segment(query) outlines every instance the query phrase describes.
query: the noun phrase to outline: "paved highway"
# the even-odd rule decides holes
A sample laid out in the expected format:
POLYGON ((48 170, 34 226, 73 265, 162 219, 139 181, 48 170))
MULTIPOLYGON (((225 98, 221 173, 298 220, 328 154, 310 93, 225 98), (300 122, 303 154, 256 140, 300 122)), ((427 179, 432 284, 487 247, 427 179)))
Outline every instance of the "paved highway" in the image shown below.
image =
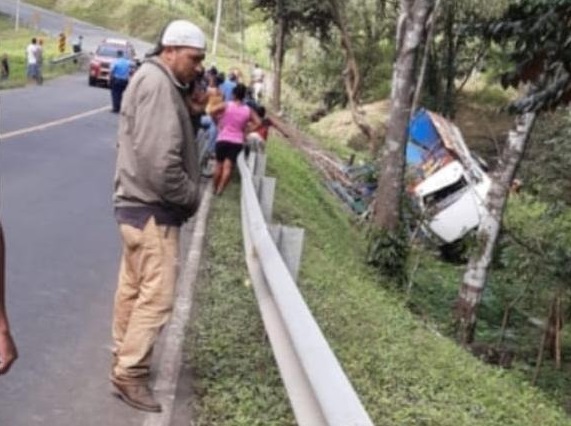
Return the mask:
POLYGON ((128 425, 141 423, 141 416, 110 396, 108 381, 110 346, 110 322, 120 246, 112 211, 111 198, 115 151, 117 116, 108 112, 109 94, 107 90, 87 87, 85 75, 77 75, 49 82, 44 86, 0 92, 0 135, 104 107, 103 111, 69 122, 3 139, 0 143, 0 207, 6 235, 8 297, 9 313, 21 356, 9 375, 0 378, 0 426, 128 425))
MULTIPOLYGON (((113 215, 111 200, 118 116, 110 112, 110 92, 105 89, 88 87, 86 72, 46 82, 44 86, 35 86, 0 92, 0 209, 7 241, 8 309, 20 356, 9 375, 0 377, 0 426, 96 426, 167 425, 174 408, 173 424, 188 424, 188 371, 178 375, 178 352, 185 336, 180 333, 189 315, 192 283, 198 269, 201 241, 208 212, 209 197, 204 197, 195 232, 191 222, 181 232, 182 251, 179 296, 171 324, 166 332, 168 344, 158 345, 154 362, 161 365, 156 392, 166 411, 162 415, 141 413, 127 406, 112 396, 109 382, 112 308, 120 253, 120 241, 113 215), (174 385, 178 376, 180 383, 176 404, 173 399, 174 385)), ((129 38, 141 56, 150 48, 150 44, 22 3, 21 18, 24 23, 36 22, 43 31, 57 35, 72 20, 74 35, 84 35, 84 50, 91 52, 104 37, 129 38)), ((0 0, 0 13, 15 15, 16 0, 0 0)))
MULTIPOLYGON (((8 297, 9 313, 21 357, 8 375, 0 378, 0 426, 90 426, 141 425, 145 416, 111 397, 108 379, 110 358, 110 323, 120 250, 120 243, 112 212, 111 199, 117 125, 117 115, 109 113, 110 95, 107 89, 87 87, 87 75, 81 74, 50 81, 44 85, 0 92, 0 211, 6 232, 8 297)), ((39 12, 41 29, 55 34, 62 31, 65 21, 61 16, 22 4, 22 20, 31 22, 34 11, 39 12)), ((74 21, 74 33, 83 35, 86 50, 92 50, 103 37, 117 35, 100 28, 74 21)), ((0 0, 0 12, 14 14, 16 1, 0 0)), ((133 40, 139 52, 145 52, 151 45, 133 40)))

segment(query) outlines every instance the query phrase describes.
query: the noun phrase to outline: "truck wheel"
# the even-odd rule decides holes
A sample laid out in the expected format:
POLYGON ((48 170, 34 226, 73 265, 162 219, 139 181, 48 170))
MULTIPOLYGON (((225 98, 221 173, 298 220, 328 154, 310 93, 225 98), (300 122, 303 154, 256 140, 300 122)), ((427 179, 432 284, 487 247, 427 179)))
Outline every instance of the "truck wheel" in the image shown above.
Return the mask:
POLYGON ((96 79, 90 76, 88 82, 89 86, 95 86, 96 84, 96 79))
POLYGON ((468 259, 468 243, 466 237, 457 241, 450 243, 444 244, 439 247, 440 255, 441 259, 448 263, 457 264, 465 264, 468 259))

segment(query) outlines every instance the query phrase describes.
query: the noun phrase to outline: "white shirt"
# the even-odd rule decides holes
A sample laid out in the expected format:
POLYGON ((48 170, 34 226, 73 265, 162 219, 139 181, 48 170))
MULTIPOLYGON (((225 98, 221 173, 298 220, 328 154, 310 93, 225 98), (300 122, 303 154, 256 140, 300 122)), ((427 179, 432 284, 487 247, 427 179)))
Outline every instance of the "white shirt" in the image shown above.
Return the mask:
POLYGON ((29 65, 33 65, 37 64, 37 45, 33 44, 29 44, 26 49, 27 63, 29 65))
POLYGON ((252 73, 253 80, 256 82, 263 82, 264 78, 264 73, 262 69, 260 68, 254 68, 253 72, 252 73))

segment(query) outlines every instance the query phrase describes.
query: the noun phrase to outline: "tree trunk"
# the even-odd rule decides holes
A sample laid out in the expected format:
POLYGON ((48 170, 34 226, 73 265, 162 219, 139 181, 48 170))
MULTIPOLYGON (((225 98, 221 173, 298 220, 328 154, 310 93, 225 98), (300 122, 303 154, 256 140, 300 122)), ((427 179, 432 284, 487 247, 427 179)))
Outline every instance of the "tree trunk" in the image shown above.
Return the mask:
POLYGON ((560 371, 562 366, 561 351, 562 344, 561 339, 562 320, 561 303, 561 296, 558 291, 556 302, 556 318, 555 327, 556 325, 555 334, 555 352, 556 368, 560 371))
POLYGON ((445 75, 446 81, 446 88, 445 92, 442 112, 445 117, 454 118, 455 112, 455 98, 456 57, 455 34, 454 27, 456 16, 456 6, 454 1, 449 1, 448 3, 445 23, 446 53, 445 75))
POLYGON ((215 26, 213 41, 212 51, 212 55, 216 61, 217 54, 217 51, 219 36, 222 12, 222 0, 218 0, 217 7, 215 26))
POLYGON ((401 209, 401 198, 404 187, 405 153, 409 122, 416 81, 416 62, 418 50, 424 39, 426 23, 433 5, 433 0, 400 0, 400 15, 397 27, 397 55, 393 70, 391 100, 391 110, 382 155, 377 190, 374 207, 374 223, 383 230, 392 233, 397 232, 400 225, 401 209))
POLYGON ((509 137, 496 173, 492 178, 491 187, 487 197, 486 207, 487 212, 482 216, 477 233, 478 249, 470 258, 463 279, 455 309, 459 327, 459 339, 465 345, 472 343, 475 331, 477 310, 481 300, 493 254, 501 227, 501 222, 511 183, 524 154, 525 147, 534 124, 536 117, 536 113, 527 113, 516 118, 515 130, 510 131, 509 137))
POLYGON ((360 97, 362 85, 361 75, 359 69, 343 7, 337 0, 329 0, 336 24, 341 34, 341 45, 343 50, 346 68, 343 72, 343 77, 346 91, 349 102, 353 121, 368 140, 371 152, 375 156, 378 151, 378 134, 367 121, 363 113, 359 110, 360 104, 360 97))
MULTIPOLYGON (((538 378, 542 363, 544 358, 545 348, 548 336, 549 330, 549 324, 547 323, 541 339, 538 354, 536 361, 536 366, 532 380, 532 385, 535 385, 538 378)), ((550 302, 548 317, 549 318, 552 316, 554 309, 555 302, 550 302)))
POLYGON ((541 370, 541 364, 543 364, 543 360, 545 357, 545 348, 547 345, 547 341, 549 337, 549 329, 551 325, 551 319, 555 312, 555 308, 556 302, 554 298, 553 301, 549 303, 549 311, 547 315, 547 321, 545 325, 545 329, 541 335, 541 341, 539 345, 539 351, 537 354, 537 358, 535 362, 535 370, 533 373, 533 378, 530 383, 534 386, 539 376, 539 370, 541 370))
POLYGON ((440 6, 441 0, 436 0, 434 8, 428 19, 427 25, 428 27, 428 33, 424 45, 424 52, 421 66, 412 106, 411 115, 413 115, 419 105, 426 74, 434 32, 436 25, 436 21, 440 6))
POLYGON ((285 27, 286 23, 284 18, 283 7, 283 0, 280 0, 274 38, 275 36, 275 48, 273 60, 274 64, 273 92, 272 101, 272 107, 277 113, 281 108, 281 87, 282 71, 285 52, 285 27))
POLYGON ((506 307, 504 311, 504 314, 500 331, 500 335, 496 347, 499 350, 502 346, 506 331, 510 318, 512 310, 523 297, 527 291, 529 284, 526 284, 520 292, 506 307))

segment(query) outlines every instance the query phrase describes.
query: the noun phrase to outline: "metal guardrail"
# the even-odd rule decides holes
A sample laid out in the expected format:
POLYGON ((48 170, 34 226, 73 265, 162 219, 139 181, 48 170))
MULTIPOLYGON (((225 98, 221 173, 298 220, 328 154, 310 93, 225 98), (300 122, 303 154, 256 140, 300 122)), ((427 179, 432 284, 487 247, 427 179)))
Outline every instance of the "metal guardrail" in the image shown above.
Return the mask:
POLYGON ((63 63, 76 61, 81 58, 84 54, 85 53, 80 52, 78 53, 73 53, 61 55, 50 60, 49 63, 51 65, 55 65, 63 63))
POLYGON ((241 210, 246 259, 253 286, 267 333, 298 424, 302 426, 372 426, 373 424, 305 302, 295 282, 301 251, 300 231, 291 233, 283 231, 277 247, 274 239, 279 233, 276 227, 268 226, 271 216, 275 179, 265 178, 265 156, 251 153, 247 165, 243 154, 237 159, 242 181, 241 210), (281 254, 278 246, 284 249, 281 254))

